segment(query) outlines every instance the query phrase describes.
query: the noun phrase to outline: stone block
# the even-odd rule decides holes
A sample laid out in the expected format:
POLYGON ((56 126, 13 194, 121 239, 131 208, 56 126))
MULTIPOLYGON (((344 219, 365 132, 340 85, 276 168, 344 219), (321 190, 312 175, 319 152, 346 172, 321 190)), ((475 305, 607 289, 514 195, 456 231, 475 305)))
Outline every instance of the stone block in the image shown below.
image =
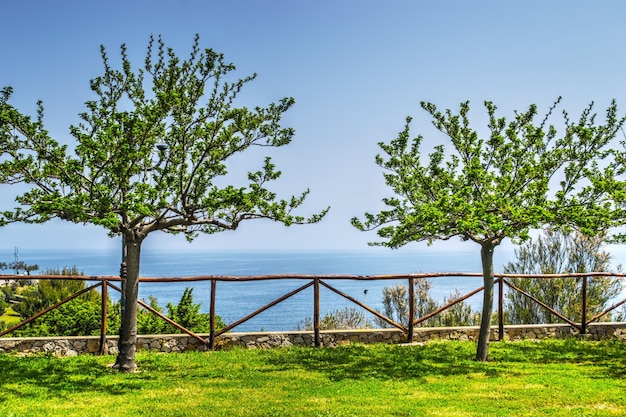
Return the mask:
MULTIPOLYGON (((86 345, 86 349, 87 353, 94 353, 99 352, 100 348, 100 345, 99 340, 91 339, 87 341, 86 345)), ((107 346, 108 348, 108 344, 105 343, 105 352, 107 352, 108 351, 107 346)))

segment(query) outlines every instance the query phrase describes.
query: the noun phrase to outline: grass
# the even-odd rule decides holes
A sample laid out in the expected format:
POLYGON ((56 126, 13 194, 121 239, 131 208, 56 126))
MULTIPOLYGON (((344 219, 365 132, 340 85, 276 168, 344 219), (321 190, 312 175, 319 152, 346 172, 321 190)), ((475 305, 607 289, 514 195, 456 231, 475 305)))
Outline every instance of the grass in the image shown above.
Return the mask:
POLYGON ((7 307, 3 315, 0 316, 0 321, 5 323, 6 326, 9 327, 19 323, 21 320, 20 315, 12 310, 11 307, 7 307))
POLYGON ((141 371, 134 374, 121 374, 109 368, 115 357, 80 356, 71 358, 0 355, 0 415, 8 416, 375 416, 626 416, 626 343, 614 341, 594 342, 572 340, 552 341, 491 343, 489 363, 473 362, 475 346, 472 342, 434 342, 424 346, 350 345, 334 348, 285 348, 270 350, 235 350, 204 353, 164 354, 141 352, 136 356, 141 371))

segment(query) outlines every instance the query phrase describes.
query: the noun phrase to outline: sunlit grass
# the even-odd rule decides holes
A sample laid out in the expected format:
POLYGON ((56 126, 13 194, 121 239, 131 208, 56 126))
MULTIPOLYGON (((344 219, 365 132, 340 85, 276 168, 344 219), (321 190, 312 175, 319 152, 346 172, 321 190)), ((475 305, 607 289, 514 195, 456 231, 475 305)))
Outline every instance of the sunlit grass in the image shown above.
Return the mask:
POLYGON ((205 353, 168 354, 138 353, 140 372, 133 374, 120 374, 110 368, 113 357, 80 356, 72 358, 0 356, 0 414, 4 416, 300 416, 570 416, 626 416, 626 343, 613 341, 599 342, 567 341, 492 343, 490 363, 473 362, 475 344, 468 342, 429 343, 425 346, 351 345, 334 348, 286 348, 270 350, 236 350, 205 353))
POLYGON ((21 320, 20 315, 12 310, 11 307, 7 307, 3 315, 0 316, 0 321, 5 323, 6 327, 10 327, 14 325, 19 323, 21 320))

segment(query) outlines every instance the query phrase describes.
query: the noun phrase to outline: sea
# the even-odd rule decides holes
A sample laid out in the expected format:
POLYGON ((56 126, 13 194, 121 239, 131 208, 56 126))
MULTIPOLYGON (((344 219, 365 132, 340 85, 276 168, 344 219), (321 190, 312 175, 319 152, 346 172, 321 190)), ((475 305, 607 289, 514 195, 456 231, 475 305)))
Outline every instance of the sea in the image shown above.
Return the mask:
MULTIPOLYGON (((219 250, 143 250, 141 256, 140 277, 177 277, 218 275, 239 276, 275 274, 299 274, 322 275, 342 274, 359 275, 376 275, 436 272, 481 272, 480 250, 478 246, 472 250, 435 250, 409 251, 374 248, 370 250, 291 250, 219 250)), ((216 288, 216 312, 227 325, 240 319, 287 293, 300 287, 310 281, 299 279, 281 279, 277 280, 234 282, 218 282, 216 288)), ((119 275, 120 255, 119 251, 95 250, 48 250, 20 250, 19 260, 29 264, 36 264, 41 268, 33 276, 50 268, 75 267, 87 276, 119 275)), ((233 331, 282 331, 295 330, 313 316, 313 287, 304 290, 236 327, 233 331)), ((139 289, 140 298, 146 300, 152 295, 163 308, 169 303, 177 304, 186 288, 193 288, 194 301, 201 305, 200 312, 209 312, 210 281, 192 282, 187 281, 162 283, 142 282, 139 289)), ((402 283, 406 285, 406 280, 334 280, 327 283, 374 309, 382 310, 383 288, 402 283)), ((482 277, 438 277, 431 279, 431 297, 440 303, 457 290, 464 294, 482 286, 482 277)), ((322 286, 320 293, 320 309, 322 315, 356 305, 322 286)), ((500 273, 504 264, 512 259, 512 250, 494 255, 494 270, 500 273)), ((482 293, 478 293, 467 300, 474 310, 479 310, 482 302, 482 293)), ((111 299, 117 300, 119 295, 110 290, 111 299)))

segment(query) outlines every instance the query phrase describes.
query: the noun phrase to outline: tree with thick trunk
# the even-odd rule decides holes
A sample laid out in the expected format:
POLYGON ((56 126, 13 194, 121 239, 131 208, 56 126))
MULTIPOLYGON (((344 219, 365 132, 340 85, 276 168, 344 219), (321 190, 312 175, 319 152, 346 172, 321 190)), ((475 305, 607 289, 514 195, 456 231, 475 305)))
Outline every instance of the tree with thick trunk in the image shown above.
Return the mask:
POLYGON ((619 205, 606 189, 616 185, 614 163, 606 163, 612 141, 625 120, 617 116, 617 108, 614 102, 607 108, 605 123, 597 124, 592 104, 583 111, 579 119, 573 123, 563 111, 562 132, 549 122, 560 99, 539 119, 536 105, 523 112, 515 112, 512 120, 496 116, 496 106, 490 102, 484 103, 488 118, 487 137, 470 127, 469 102, 462 103, 457 114, 449 110, 441 113, 434 104, 422 102, 421 107, 432 117, 435 128, 451 141, 452 149, 448 152, 443 144, 437 145, 428 155, 422 152, 422 136, 409 139, 411 118, 407 118, 404 130, 390 143, 378 143, 385 155, 376 155, 376 163, 383 168, 385 181, 396 195, 382 200, 387 207, 376 214, 365 213, 363 220, 353 217, 352 224, 360 230, 377 230, 378 235, 385 240, 370 244, 397 248, 411 242, 445 240, 457 237, 480 244, 484 286, 484 297, 476 360, 487 361, 493 305, 494 274, 493 257, 495 248, 506 238, 519 242, 528 239, 530 231, 547 226, 577 228, 585 234, 596 234, 615 224, 619 205))
POLYGON ((86 102, 87 110, 80 115, 82 122, 69 128, 77 143, 72 154, 43 128, 43 106, 34 122, 10 105, 11 88, 3 88, 0 95, 0 184, 30 184, 31 189, 15 198, 19 207, 0 216, 0 224, 19 221, 43 222, 55 217, 78 223, 88 223, 104 227, 111 236, 123 235, 126 273, 123 285, 124 309, 116 368, 129 372, 135 369, 135 350, 137 331, 137 304, 141 246, 145 238, 153 232, 182 233, 191 241, 198 233, 210 234, 235 229, 245 220, 267 219, 287 225, 318 222, 325 214, 327 209, 306 218, 292 213, 303 203, 309 191, 281 200, 266 186, 281 176, 268 156, 259 162, 260 170, 247 173, 247 181, 228 176, 231 157, 254 147, 279 147, 289 144, 295 131, 280 125, 281 117, 294 103, 293 98, 284 98, 265 107, 250 108, 233 106, 241 89, 257 75, 233 80, 231 73, 236 67, 225 62, 223 56, 210 49, 200 50, 198 36, 187 59, 180 58, 158 38, 151 38, 143 67, 135 69, 128 58, 126 48, 122 44, 119 70, 110 64, 105 48, 101 48, 105 74, 90 80, 94 98, 86 102), (239 185, 224 185, 232 180, 239 185))

